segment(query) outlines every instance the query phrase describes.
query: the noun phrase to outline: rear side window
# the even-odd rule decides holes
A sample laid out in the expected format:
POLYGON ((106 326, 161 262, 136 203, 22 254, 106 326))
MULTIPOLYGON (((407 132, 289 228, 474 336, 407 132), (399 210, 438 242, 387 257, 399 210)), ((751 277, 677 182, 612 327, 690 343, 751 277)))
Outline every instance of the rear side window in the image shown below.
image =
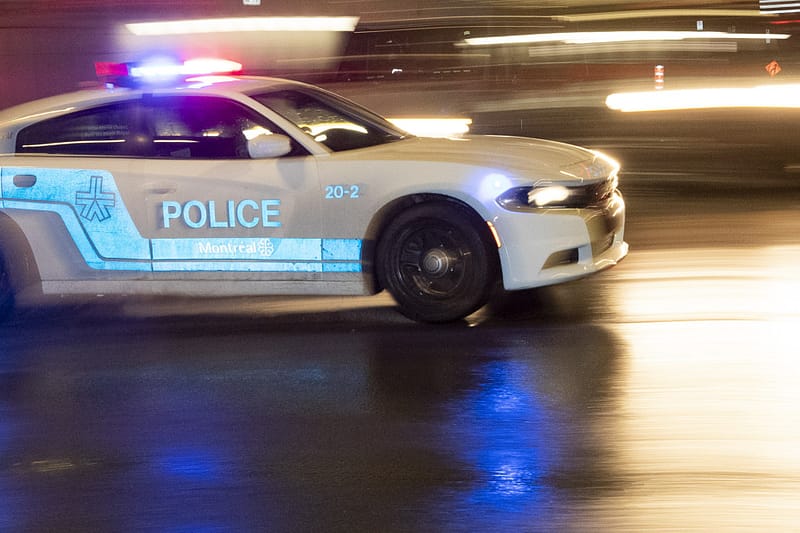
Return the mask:
POLYGON ((137 102, 126 102, 104 106, 89 110, 50 119, 29 126, 20 131, 17 137, 16 153, 33 153, 110 156, 117 155, 126 155, 135 151, 137 143, 136 133, 139 128, 141 113, 137 102))

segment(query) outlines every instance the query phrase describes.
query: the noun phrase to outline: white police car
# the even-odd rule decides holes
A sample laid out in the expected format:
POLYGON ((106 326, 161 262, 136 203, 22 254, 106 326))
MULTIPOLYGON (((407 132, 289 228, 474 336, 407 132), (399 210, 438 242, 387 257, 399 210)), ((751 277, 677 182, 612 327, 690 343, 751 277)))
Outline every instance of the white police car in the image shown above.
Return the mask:
POLYGON ((47 294, 316 295, 365 295, 388 289, 407 317, 432 323, 460 319, 481 307, 500 283, 507 290, 525 289, 577 279, 617 263, 629 250, 623 239, 625 205, 617 189, 618 164, 601 154, 561 143, 523 138, 466 136, 458 139, 413 138, 376 114, 320 88, 287 80, 249 77, 209 76, 184 79, 172 86, 139 84, 132 88, 107 87, 44 99, 0 112, 0 315, 30 291, 47 294))

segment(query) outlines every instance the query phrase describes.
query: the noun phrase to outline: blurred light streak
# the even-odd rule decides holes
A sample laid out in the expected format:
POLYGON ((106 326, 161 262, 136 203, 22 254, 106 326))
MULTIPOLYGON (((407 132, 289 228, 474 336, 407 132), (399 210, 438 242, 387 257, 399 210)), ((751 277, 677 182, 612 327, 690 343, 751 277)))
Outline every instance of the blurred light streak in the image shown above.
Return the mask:
POLYGON ((528 44, 557 42, 568 44, 612 43, 621 42, 652 41, 675 41, 691 39, 713 40, 717 39, 746 40, 788 39, 792 35, 767 33, 760 34, 748 33, 737 33, 706 31, 606 31, 604 32, 573 32, 499 36, 471 38, 465 39, 463 43, 470 46, 503 45, 508 44, 528 44))
POLYGON ((549 44, 528 47, 528 56, 532 58, 552 58, 556 57, 632 53, 665 52, 695 52, 736 53, 739 49, 737 42, 702 42, 680 41, 647 41, 646 42, 614 43, 576 44, 565 48, 562 44, 549 44))
POLYGON ((800 84, 783 84, 781 85, 760 86, 747 88, 711 88, 614 93, 605 98, 607 107, 614 110, 630 112, 723 108, 800 108, 800 84))
POLYGON ((759 8, 762 13, 772 14, 791 13, 796 13, 800 12, 800 2, 791 2, 784 0, 759 0, 759 8))
POLYGON ((74 109, 74 106, 71 106, 63 108, 57 109, 44 112, 27 115, 15 119, 11 122, 22 122, 27 121, 31 119, 38 118, 45 116, 68 112, 74 109))
POLYGON ((472 120, 468 118, 389 118, 388 120, 405 131, 419 137, 435 137, 439 138, 456 137, 468 133, 472 120))
MULTIPOLYGON (((361 11, 361 26, 356 33, 383 33, 395 31, 399 29, 425 31, 449 29, 465 25, 472 27, 501 27, 518 26, 531 27, 536 24, 544 28, 554 17, 546 15, 515 15, 489 14, 470 15, 460 14, 456 16, 447 15, 443 16, 425 16, 421 14, 426 9, 416 6, 410 9, 387 11, 361 11), (406 12, 405 16, 399 15, 406 12)), ((452 7, 443 7, 438 9, 452 10, 452 7)), ((479 10, 485 10, 480 5, 476 4, 479 10)))
POLYGON ((403 53, 373 54, 354 54, 334 56, 328 56, 310 57, 287 59, 281 59, 276 62, 280 65, 292 65, 313 64, 319 61, 336 61, 377 60, 387 60, 391 61, 404 60, 451 60, 456 59, 485 60, 493 57, 488 53, 407 53, 403 53))
POLYGON ((764 14, 756 10, 732 9, 642 9, 640 10, 616 11, 555 16, 554 19, 566 22, 584 22, 639 19, 643 18, 648 19, 672 17, 696 17, 700 18, 717 17, 763 17, 764 14))
POLYGON ((203 19, 132 23, 125 24, 126 28, 133 34, 141 36, 176 35, 239 32, 320 32, 353 32, 358 22, 358 17, 321 17, 254 17, 203 19))

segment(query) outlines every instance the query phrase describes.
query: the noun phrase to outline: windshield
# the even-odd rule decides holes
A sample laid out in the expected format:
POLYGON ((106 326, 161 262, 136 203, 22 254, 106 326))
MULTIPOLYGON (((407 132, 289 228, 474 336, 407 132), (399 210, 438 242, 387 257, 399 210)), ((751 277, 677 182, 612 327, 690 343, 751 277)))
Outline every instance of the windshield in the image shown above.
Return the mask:
POLYGON ((335 152, 368 147, 400 140, 411 136, 382 117, 357 104, 329 92, 308 87, 277 90, 251 95, 255 100, 271 109, 294 124, 317 141, 335 152))

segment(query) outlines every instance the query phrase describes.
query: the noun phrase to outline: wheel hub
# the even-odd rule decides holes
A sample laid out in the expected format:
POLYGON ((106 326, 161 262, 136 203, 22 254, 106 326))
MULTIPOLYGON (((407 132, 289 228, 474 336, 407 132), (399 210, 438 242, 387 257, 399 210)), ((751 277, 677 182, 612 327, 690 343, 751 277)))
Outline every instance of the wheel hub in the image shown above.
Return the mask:
POLYGON ((422 269, 425 274, 431 277, 440 277, 448 273, 451 269, 452 259, 444 249, 437 248, 426 251, 422 261, 422 269))

